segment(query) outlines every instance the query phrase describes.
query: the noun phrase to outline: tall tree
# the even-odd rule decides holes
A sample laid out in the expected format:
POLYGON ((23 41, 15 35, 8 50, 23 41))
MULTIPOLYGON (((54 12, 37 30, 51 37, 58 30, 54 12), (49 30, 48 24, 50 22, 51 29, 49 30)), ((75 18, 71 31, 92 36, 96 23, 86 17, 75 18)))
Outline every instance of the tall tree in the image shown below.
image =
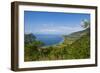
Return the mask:
POLYGON ((90 27, 90 21, 85 19, 81 21, 81 26, 86 29, 90 27))

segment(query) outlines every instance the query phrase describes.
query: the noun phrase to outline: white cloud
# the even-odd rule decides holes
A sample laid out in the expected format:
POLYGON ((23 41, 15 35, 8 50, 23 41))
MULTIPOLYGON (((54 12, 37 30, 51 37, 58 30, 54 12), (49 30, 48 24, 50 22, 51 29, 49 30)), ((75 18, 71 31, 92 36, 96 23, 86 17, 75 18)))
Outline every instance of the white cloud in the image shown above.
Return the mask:
POLYGON ((33 33, 42 34, 40 33, 45 34, 70 34, 70 33, 82 30, 84 29, 80 26, 81 27, 78 26, 74 27, 60 26, 53 26, 51 27, 44 27, 34 30, 33 29, 33 33))
POLYGON ((55 29, 45 29, 41 30, 41 32, 57 32, 57 30, 55 29))

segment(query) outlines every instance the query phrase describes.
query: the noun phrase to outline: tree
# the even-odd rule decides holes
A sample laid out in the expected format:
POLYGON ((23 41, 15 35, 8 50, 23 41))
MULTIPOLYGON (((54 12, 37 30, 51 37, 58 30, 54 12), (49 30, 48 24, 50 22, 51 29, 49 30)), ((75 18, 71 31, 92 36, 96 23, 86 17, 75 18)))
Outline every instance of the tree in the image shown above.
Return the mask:
POLYGON ((81 26, 84 28, 89 28, 90 26, 90 21, 85 19, 81 21, 81 26))

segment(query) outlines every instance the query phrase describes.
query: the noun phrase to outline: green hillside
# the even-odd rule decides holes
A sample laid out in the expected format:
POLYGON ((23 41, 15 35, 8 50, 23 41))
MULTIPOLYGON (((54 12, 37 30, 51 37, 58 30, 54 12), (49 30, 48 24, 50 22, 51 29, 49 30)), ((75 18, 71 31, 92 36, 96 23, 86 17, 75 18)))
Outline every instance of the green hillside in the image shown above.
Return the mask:
POLYGON ((82 36, 81 38, 77 40, 73 43, 71 45, 67 46, 68 50, 67 48, 67 55, 66 53, 67 58, 74 59, 78 59, 89 58, 90 56, 90 40, 89 33, 87 33, 87 34, 82 36))
POLYGON ((88 29, 85 29, 81 31, 75 32, 68 35, 65 37, 69 37, 78 38, 86 34, 87 33, 89 33, 90 29, 91 28, 86 28, 88 29))
POLYGON ((88 33, 89 35, 90 28, 87 28, 87 29, 80 31, 72 33, 68 35, 64 35, 64 39, 65 39, 63 43, 67 43, 65 44, 67 45, 71 44, 77 40, 81 37, 88 33))
POLYGON ((90 37, 89 33, 90 35, 89 29, 85 29, 85 30, 73 33, 68 36, 64 36, 64 42, 60 43, 61 44, 45 47, 46 48, 40 47, 44 44, 40 41, 38 41, 36 40, 31 43, 25 45, 25 53, 24 60, 27 61, 34 61, 49 60, 57 60, 72 59, 83 59, 90 58, 90 37))

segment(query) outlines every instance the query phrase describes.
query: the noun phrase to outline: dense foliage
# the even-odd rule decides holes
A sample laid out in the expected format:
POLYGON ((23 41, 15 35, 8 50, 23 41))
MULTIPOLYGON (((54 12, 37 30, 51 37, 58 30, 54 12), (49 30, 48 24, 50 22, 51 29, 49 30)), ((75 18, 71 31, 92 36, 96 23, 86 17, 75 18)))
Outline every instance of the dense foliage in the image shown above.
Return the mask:
POLYGON ((90 56, 90 40, 89 29, 87 29, 82 31, 76 32, 68 36, 64 36, 64 42, 60 43, 61 44, 51 46, 43 47, 44 43, 35 39, 37 38, 32 34, 25 35, 25 59, 24 57, 25 61, 33 61, 48 60, 54 60, 69 59, 82 59, 89 58, 90 56))
POLYGON ((44 45, 44 43, 35 39, 37 38, 32 34, 25 34, 24 42, 25 44, 25 60, 37 60, 39 52, 38 49, 39 48, 44 45))

